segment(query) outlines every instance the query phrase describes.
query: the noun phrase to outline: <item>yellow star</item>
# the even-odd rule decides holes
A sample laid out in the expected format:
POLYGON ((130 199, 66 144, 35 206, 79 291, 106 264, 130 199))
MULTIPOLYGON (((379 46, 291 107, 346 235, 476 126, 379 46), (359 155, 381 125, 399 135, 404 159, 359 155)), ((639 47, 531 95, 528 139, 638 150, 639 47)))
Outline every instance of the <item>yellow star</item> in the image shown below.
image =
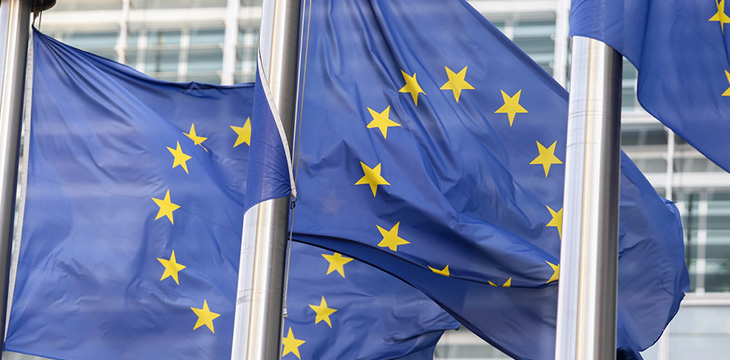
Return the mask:
POLYGON ((171 256, 169 260, 162 258, 157 258, 157 260, 166 268, 160 280, 161 281, 168 277, 172 277, 178 286, 179 284, 178 276, 178 272, 186 268, 186 266, 176 262, 175 253, 173 249, 171 256))
POLYGON ((378 185, 390 185, 381 175, 381 164, 379 163, 375 168, 371 168, 362 162, 360 162, 364 173, 364 176, 355 183, 355 185, 362 185, 369 184, 374 197, 376 196, 377 188, 378 185))
POLYGON ((244 143, 250 146, 251 135, 251 131, 250 116, 246 121, 242 127, 230 126, 232 130, 234 130, 238 136, 233 146, 234 148, 244 143))
POLYGON ((387 140, 387 131, 388 127, 392 127, 401 126, 401 125, 389 119, 390 105, 384 111, 380 113, 368 107, 369 112, 373 119, 367 126, 367 128, 378 128, 387 140))
POLYGON ((437 274, 439 274, 445 276, 450 276, 449 265, 446 265, 443 270, 441 270, 428 266, 431 271, 437 274))
POLYGON ((171 202, 170 197, 170 192, 168 189, 165 196, 164 199, 151 198, 158 205, 159 209, 155 221, 163 216, 167 216, 172 225, 174 224, 173 215, 173 211, 174 211, 180 208, 180 206, 171 202))
POLYGON ((337 271, 345 279, 344 265, 348 263, 354 259, 350 258, 344 257, 339 253, 336 252, 332 255, 322 254, 323 257, 329 262, 329 266, 326 274, 328 275, 334 271, 337 271))
POLYGON ((167 148, 174 157, 174 162, 172 168, 180 166, 189 174, 186 162, 192 158, 183 152, 180 145, 178 140, 177 144, 177 148, 175 149, 168 147, 167 148))
POLYGON ((548 227, 556 227, 559 233, 559 237, 561 237, 563 211, 562 207, 559 211, 556 212, 548 206, 546 206, 550 213, 552 217, 551 221, 545 226, 548 227))
MULTIPOLYGON (((512 280, 511 276, 501 287, 510 287, 511 285, 511 278, 512 280)), ((490 281, 488 281, 489 285, 497 287, 499 286, 490 281)))
POLYGON ((456 101, 458 103, 460 96, 462 90, 473 90, 474 87, 465 81, 465 76, 467 69, 466 65, 459 73, 455 73, 447 67, 445 67, 449 80, 439 89, 444 90, 452 90, 456 101))
POLYGON ((546 262, 553 270, 554 271, 552 275, 548 281, 546 283, 557 281, 559 278, 560 264, 556 265, 546 261, 546 262))
POLYGON ((195 330, 203 325, 206 325, 212 333, 215 333, 214 329, 213 320, 219 317, 220 315, 209 310, 208 303, 207 305, 207 300, 204 300, 204 304, 202 309, 198 308, 191 307, 191 310, 199 317, 193 329, 195 330))
POLYGON ((422 89, 418 83, 415 72, 412 77, 402 70, 401 71, 403 76, 406 84, 398 91, 404 93, 410 93, 413 99, 415 105, 417 106, 418 94, 422 93, 426 94, 422 89))
POLYGON ((296 339, 294 336, 290 326, 287 337, 282 339, 282 343, 284 347, 282 355, 282 359, 286 354, 292 353, 297 356, 300 360, 301 358, 298 347, 305 343, 307 341, 296 339))
POLYGON ((506 93, 502 90, 500 90, 503 98, 504 104, 500 108, 495 111, 495 113, 504 113, 508 114, 508 116, 510 127, 513 125, 514 118, 517 113, 529 113, 526 109, 519 104, 520 97, 521 93, 521 88, 515 95, 511 97, 506 93))
POLYGON ((195 130, 194 123, 191 126, 189 133, 182 133, 185 135, 189 138, 194 142, 194 145, 201 145, 202 147, 202 143, 207 139, 206 137, 202 137, 197 135, 195 130))
POLYGON ((333 314, 333 313, 337 311, 336 309, 328 308, 325 298, 322 296, 321 302, 319 306, 310 304, 309 306, 315 311, 316 315, 315 324, 317 324, 322 321, 324 321, 328 324, 331 329, 332 325, 329 316, 333 314))
MULTIPOLYGON (((721 95, 724 96, 730 96, 730 87, 721 95)), ((730 72, 729 72, 726 70, 725 69, 725 74, 728 81, 730 84, 730 72)))
POLYGON ((402 245, 409 244, 410 242, 398 236, 399 222, 398 221, 390 230, 386 230, 377 225, 376 225, 383 238, 378 245, 380 247, 387 247, 393 251, 397 251, 397 246, 402 245))
POLYGON ((717 21, 720 23, 722 32, 724 35, 724 24, 726 23, 730 23, 730 17, 727 16, 724 12, 724 10, 725 0, 718 1, 716 1, 717 11, 708 21, 717 21))
POLYGON ((562 164, 562 161, 557 158, 554 154, 557 141, 554 142, 549 148, 545 148, 538 140, 537 143, 539 154, 530 164, 539 164, 543 165, 546 178, 548 176, 550 168, 552 164, 562 164))

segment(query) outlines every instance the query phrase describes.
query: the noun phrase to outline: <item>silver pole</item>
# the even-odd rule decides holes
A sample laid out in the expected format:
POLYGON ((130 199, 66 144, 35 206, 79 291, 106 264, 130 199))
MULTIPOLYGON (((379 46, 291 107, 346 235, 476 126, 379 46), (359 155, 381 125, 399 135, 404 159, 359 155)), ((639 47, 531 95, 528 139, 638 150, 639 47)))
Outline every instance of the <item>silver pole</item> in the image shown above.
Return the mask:
MULTIPOLYGON (((23 99, 25 84, 25 75, 28 46, 31 2, 27 0, 5 0, 0 3, 0 32, 3 50, 0 66, 2 70, 0 101, 0 156, 0 298, 3 307, 0 313, 0 321, 5 324, 7 307, 8 281, 10 255, 15 199, 16 195, 18 156, 23 99)), ((4 340, 5 334, 3 325, 0 335, 0 339, 4 340)))
MULTIPOLYGON (((242 247, 232 353, 232 360, 243 360, 278 359, 281 353, 282 317, 286 256, 286 246, 289 202, 286 197, 263 202, 250 209, 244 216, 242 247)), ((268 61, 259 65, 267 78, 274 104, 279 111, 288 142, 292 144, 296 97, 300 1, 288 0, 265 1, 262 11, 262 22, 260 50, 268 61)))
POLYGON ((244 216, 243 237, 239 274, 238 291, 231 360, 239 360, 278 359, 280 352, 284 273, 285 269, 286 233, 286 222, 288 211, 288 199, 282 198, 263 202, 251 208, 244 216), (284 220, 284 226, 277 226, 276 220, 284 220))
POLYGON ((573 44, 567 140, 563 230, 557 321, 556 352, 555 358, 564 360, 585 359, 615 359, 616 330, 618 234, 620 113, 622 60, 619 54, 604 43, 583 37, 573 37, 573 44))

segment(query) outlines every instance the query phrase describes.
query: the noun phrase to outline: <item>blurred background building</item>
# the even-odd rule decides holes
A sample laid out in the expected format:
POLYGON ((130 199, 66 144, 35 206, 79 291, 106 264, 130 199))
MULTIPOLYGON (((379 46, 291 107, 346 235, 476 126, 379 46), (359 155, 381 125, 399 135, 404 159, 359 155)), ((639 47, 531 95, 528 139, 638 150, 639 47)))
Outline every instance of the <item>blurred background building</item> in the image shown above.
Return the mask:
MULTIPOLYGON (((155 78, 179 82, 193 81, 228 84, 254 80, 261 8, 260 0, 59 0, 54 8, 44 13, 36 23, 43 32, 73 46, 129 65, 155 78)), ((658 343, 643 354, 647 360, 704 359, 726 358, 730 352, 730 175, 717 167, 641 109, 635 96, 636 70, 625 60, 623 78, 622 147, 642 170, 660 194, 677 202, 683 217, 686 257, 691 279, 690 290, 679 313, 658 343)), ((548 72, 564 85, 568 83, 569 55, 568 20, 569 0, 471 0, 472 4, 548 72)), ((475 359, 502 359, 507 357, 463 328, 445 334, 436 352, 436 359, 462 360, 475 359)), ((30 359, 24 355, 16 359, 30 359)))

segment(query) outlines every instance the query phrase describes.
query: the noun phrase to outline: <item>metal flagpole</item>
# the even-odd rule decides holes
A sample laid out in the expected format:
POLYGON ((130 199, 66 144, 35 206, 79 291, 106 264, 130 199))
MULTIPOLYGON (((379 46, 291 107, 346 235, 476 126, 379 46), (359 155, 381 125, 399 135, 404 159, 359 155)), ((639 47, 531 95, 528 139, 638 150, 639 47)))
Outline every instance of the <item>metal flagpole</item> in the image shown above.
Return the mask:
POLYGON ((573 44, 565 177, 563 231, 557 320, 556 359, 568 360, 581 359, 614 359, 616 348, 616 320, 618 249, 618 225, 620 165, 620 119, 622 59, 616 51, 602 42, 583 37, 573 37, 573 44))
MULTIPOLYGON (((244 216, 242 246, 232 352, 232 360, 243 360, 278 359, 281 352, 282 322, 282 308, 284 289, 288 211, 289 202, 286 197, 263 202, 251 208, 244 216)), ((278 109, 289 144, 292 144, 296 97, 300 1, 290 0, 265 0, 263 6, 260 45, 260 55, 265 60, 259 63, 259 69, 267 80, 274 106, 278 109)))
POLYGON ((3 324, 0 337, 4 342, 7 305, 8 281, 17 179, 18 154, 23 103, 23 96, 25 89, 25 77, 31 9, 44 10, 53 6, 55 1, 5 0, 0 3, 0 45, 2 52, 0 59, 0 68, 2 72, 0 79, 0 155, 0 214, 0 291, 0 299, 3 307, 0 313, 0 319, 3 324))

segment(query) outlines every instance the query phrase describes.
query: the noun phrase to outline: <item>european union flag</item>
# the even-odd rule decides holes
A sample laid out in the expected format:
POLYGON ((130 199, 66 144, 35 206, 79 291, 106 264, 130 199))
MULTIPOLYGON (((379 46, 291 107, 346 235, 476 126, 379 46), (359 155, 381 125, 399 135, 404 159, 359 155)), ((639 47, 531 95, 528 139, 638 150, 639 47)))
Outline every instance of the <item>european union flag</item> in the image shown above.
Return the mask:
POLYGON ((602 0, 573 0, 570 19, 572 35, 590 37, 608 44, 630 60, 638 70, 637 96, 640 103, 646 110, 718 165, 730 172, 730 156, 727 151, 727 140, 730 136, 730 58, 728 37, 724 32, 724 25, 730 22, 723 0, 682 1, 674 0, 659 1, 633 0, 606 1, 602 0))
MULTIPOLYGON (((298 177, 299 198, 293 220, 296 239, 329 248, 378 266, 419 288, 451 312, 463 324, 506 353, 517 358, 553 358, 561 227, 568 95, 553 79, 464 1, 422 0, 415 6, 409 1, 355 0, 351 1, 315 0, 305 10, 303 72, 298 177)), ((622 174, 619 298, 619 348, 634 352, 652 345, 676 311, 688 283, 679 215, 674 205, 660 198, 628 158, 623 157, 622 174)))
POLYGON ((256 121, 247 130, 258 135, 256 141, 251 144, 249 159, 248 173, 257 175, 248 177, 245 195, 246 199, 245 210, 263 201, 285 196, 295 192, 292 177, 289 148, 281 120, 272 105, 271 95, 268 90, 268 81, 262 81, 260 69, 256 74, 256 84, 254 92, 253 117, 256 121))
POLYGON ((246 127, 252 110, 253 84, 225 87, 196 83, 174 84, 153 79, 122 65, 73 49, 34 31, 34 74, 28 184, 16 283, 5 349, 56 358, 173 358, 219 359, 230 356, 230 342, 225 335, 232 334, 242 215, 248 156, 246 127))
MULTIPOLYGON (((230 358, 243 213, 248 183, 260 182, 253 194, 259 199, 287 196, 287 180, 272 164, 282 163, 282 158, 267 159, 265 168, 255 174, 273 170, 265 180, 255 179, 249 158, 257 146, 265 147, 259 154, 282 157, 271 124, 258 124, 254 102, 265 101, 254 97, 254 84, 223 86, 194 83, 175 84, 152 79, 124 66, 72 48, 34 32, 35 62, 28 184, 17 274, 5 350, 60 359, 219 359, 230 358)), ((316 273, 327 260, 321 255, 304 271, 313 251, 301 246, 294 250, 289 309, 309 309, 290 327, 312 333, 328 330, 326 339, 308 336, 300 352, 318 358, 317 351, 328 351, 327 341, 337 341, 338 351, 361 345, 346 342, 367 337, 373 341, 369 356, 427 352, 444 328, 453 328, 456 322, 414 288, 362 264, 341 266, 353 281, 331 280, 336 274, 316 273), (362 314, 356 302, 366 299, 391 299, 362 314), (338 310, 329 316, 333 329, 313 329, 327 323, 317 320, 325 307, 338 310), (342 323, 372 322, 399 328, 346 328, 342 323), (347 290, 333 295, 322 279, 347 290), (301 292, 296 288, 313 282, 319 285, 301 292), (313 294, 327 299, 327 305, 314 299, 313 294), (365 285, 370 275, 380 280, 365 285), (406 302, 398 306, 396 293, 406 302)))
POLYGON ((460 324, 422 293, 392 276, 363 263, 346 256, 309 245, 293 242, 289 271, 290 277, 288 289, 287 314, 284 331, 282 359, 350 359, 394 359, 409 355, 408 359, 432 359, 435 346, 444 330, 457 328, 460 324))

